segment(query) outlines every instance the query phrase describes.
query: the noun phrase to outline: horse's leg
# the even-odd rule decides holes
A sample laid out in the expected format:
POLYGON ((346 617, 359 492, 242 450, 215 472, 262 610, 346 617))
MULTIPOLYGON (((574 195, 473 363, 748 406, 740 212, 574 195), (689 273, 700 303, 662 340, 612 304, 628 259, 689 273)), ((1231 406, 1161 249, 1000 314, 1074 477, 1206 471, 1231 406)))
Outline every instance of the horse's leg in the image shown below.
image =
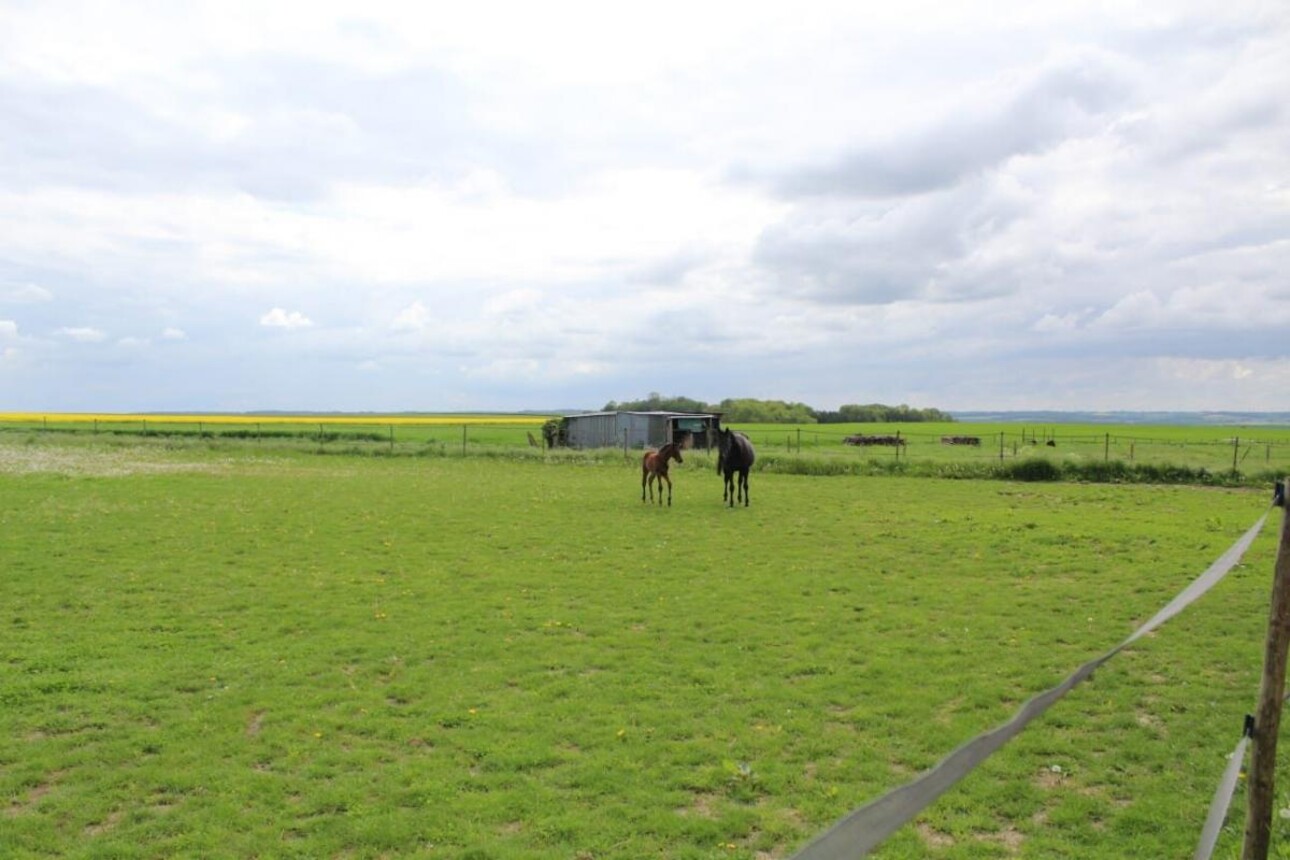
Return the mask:
POLYGON ((641 482, 642 490, 641 501, 645 503, 646 497, 646 488, 647 478, 649 474, 648 470, 643 465, 642 470, 642 477, 641 482))
POLYGON ((749 474, 746 470, 741 473, 740 479, 744 504, 747 507, 750 501, 748 488, 749 484, 749 474))
POLYGON ((672 483, 669 476, 663 475, 660 482, 660 505, 662 501, 662 482, 664 479, 667 483, 668 490, 667 505, 670 507, 672 503, 672 483))

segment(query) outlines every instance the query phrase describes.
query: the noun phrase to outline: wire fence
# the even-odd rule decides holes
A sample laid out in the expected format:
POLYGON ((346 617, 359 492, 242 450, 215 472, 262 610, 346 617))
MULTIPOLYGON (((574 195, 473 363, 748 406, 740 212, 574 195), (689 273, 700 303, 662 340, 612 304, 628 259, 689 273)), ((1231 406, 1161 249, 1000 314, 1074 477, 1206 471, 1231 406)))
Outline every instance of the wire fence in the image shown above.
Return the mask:
MULTIPOLYGON (((989 757, 1109 660, 1183 611, 1211 589, 1238 564, 1263 527, 1268 515, 1267 511, 1226 552, 1154 616, 1123 641, 1104 654, 1081 665, 1062 682, 1025 702, 1010 720, 967 741, 922 775, 851 812, 794 855, 794 860, 846 860, 863 857, 953 787, 989 757)), ((1195 860, 1210 859, 1238 781, 1239 770, 1249 740, 1255 733, 1254 718, 1246 716, 1241 737, 1216 791, 1194 855, 1195 860)), ((1285 507, 1284 488, 1280 486, 1274 504, 1285 507)), ((1283 532, 1282 554, 1290 553, 1290 548, 1285 545, 1283 532)))
POLYGON ((410 452, 463 453, 484 447, 543 448, 542 418, 481 416, 469 418, 411 418, 384 421, 352 417, 293 418, 246 416, 179 416, 149 417, 117 416, 70 419, 61 416, 0 420, 0 433, 32 433, 97 438, 136 438, 181 441, 275 443, 304 443, 323 446, 410 452))
MULTIPOLYGON (((1263 428, 1192 428, 1188 427, 1116 428, 1097 433, 1071 427, 975 427, 971 425, 761 425, 735 426, 751 437, 758 450, 757 468, 804 474, 859 474, 897 469, 913 474, 968 476, 976 474, 1035 480, 1052 479, 1059 471, 1076 480, 1259 483, 1290 471, 1290 431, 1263 428), (1044 467, 1030 475, 1016 470, 1044 467)), ((418 417, 318 416, 81 416, 0 416, 0 435, 29 433, 185 442, 305 446, 321 451, 406 455, 467 456, 478 454, 605 456, 614 449, 578 452, 553 449, 539 416, 422 416, 418 417)))
POLYGON ((1043 459, 1058 463, 1124 462, 1130 464, 1173 465, 1217 471, 1290 470, 1290 437, 1242 436, 1238 432, 1206 438, 1178 433, 1162 434, 1117 432, 1071 433, 1058 428, 1001 430, 974 434, 969 427, 952 434, 903 429, 870 433, 824 428, 794 428, 781 431, 760 428, 748 433, 761 451, 930 462, 1002 462, 1024 459, 1043 459))
MULTIPOLYGON (((754 426, 748 429, 734 425, 748 434, 762 451, 935 461, 1000 460, 1040 457, 1061 460, 1173 463, 1219 469, 1290 467, 1290 434, 1232 428, 1231 433, 1187 435, 1190 428, 1165 428, 1167 432, 1112 430, 1104 432, 1075 432, 1063 427, 996 429, 985 432, 965 424, 947 432, 920 430, 917 425, 874 425, 882 429, 867 429, 865 425, 754 426)), ((33 416, 0 420, 0 431, 248 439, 301 438, 324 442, 434 444, 459 443, 464 436, 467 444, 545 448, 541 417, 519 416, 435 417, 414 418, 219 416, 107 416, 69 420, 66 416, 33 416)))

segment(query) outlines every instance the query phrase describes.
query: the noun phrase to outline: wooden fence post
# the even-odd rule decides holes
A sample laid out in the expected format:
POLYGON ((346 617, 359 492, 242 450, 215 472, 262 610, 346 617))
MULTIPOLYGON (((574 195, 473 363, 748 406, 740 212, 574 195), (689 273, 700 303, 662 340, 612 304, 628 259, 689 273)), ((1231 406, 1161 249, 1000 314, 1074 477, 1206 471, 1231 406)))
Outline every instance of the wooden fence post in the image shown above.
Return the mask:
POLYGON ((1248 784, 1248 801, 1242 860, 1266 860, 1269 852, 1275 777, 1276 753, 1286 674, 1287 651, 1290 644, 1290 519, 1285 499, 1287 480, 1278 483, 1276 502, 1283 510, 1278 553, 1276 558, 1263 672, 1256 715, 1248 784))

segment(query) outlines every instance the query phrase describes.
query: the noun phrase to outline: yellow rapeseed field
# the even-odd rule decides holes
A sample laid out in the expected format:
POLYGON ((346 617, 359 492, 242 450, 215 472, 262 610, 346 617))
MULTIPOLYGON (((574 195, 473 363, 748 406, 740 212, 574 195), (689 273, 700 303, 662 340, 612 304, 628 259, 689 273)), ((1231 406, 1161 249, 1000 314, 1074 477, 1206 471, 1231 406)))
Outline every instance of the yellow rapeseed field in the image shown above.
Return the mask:
POLYGON ((539 425, 547 421, 547 416, 487 414, 437 415, 293 415, 285 414, 263 415, 243 414, 237 415, 181 414, 62 413, 0 412, 0 423, 98 423, 111 424, 144 422, 162 424, 287 425, 296 424, 361 425, 522 425, 539 425))

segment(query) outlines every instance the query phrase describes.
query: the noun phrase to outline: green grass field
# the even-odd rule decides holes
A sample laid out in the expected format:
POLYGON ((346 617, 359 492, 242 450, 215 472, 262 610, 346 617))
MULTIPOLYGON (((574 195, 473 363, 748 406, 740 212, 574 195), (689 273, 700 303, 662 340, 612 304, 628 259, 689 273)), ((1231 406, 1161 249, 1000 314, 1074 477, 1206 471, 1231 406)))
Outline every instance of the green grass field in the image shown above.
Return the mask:
MULTIPOLYGON (((250 443, 211 447, 19 434, 0 437, 0 661, 0 857, 784 858, 845 812, 914 777, 967 739, 1007 719, 1021 702, 1120 641, 1215 559, 1266 510, 1270 490, 754 474, 750 509, 726 510, 708 458, 676 466, 673 508, 641 505, 638 465, 620 458, 578 459, 328 456, 250 443)), ((1102 858, 1191 856, 1214 788, 1258 691, 1277 513, 1241 567, 1195 607, 1113 661, 875 853, 882 858, 1102 858)), ((1239 796, 1217 856, 1238 856, 1243 809, 1239 796)), ((1273 840, 1284 858, 1290 822, 1278 817, 1273 840)))

